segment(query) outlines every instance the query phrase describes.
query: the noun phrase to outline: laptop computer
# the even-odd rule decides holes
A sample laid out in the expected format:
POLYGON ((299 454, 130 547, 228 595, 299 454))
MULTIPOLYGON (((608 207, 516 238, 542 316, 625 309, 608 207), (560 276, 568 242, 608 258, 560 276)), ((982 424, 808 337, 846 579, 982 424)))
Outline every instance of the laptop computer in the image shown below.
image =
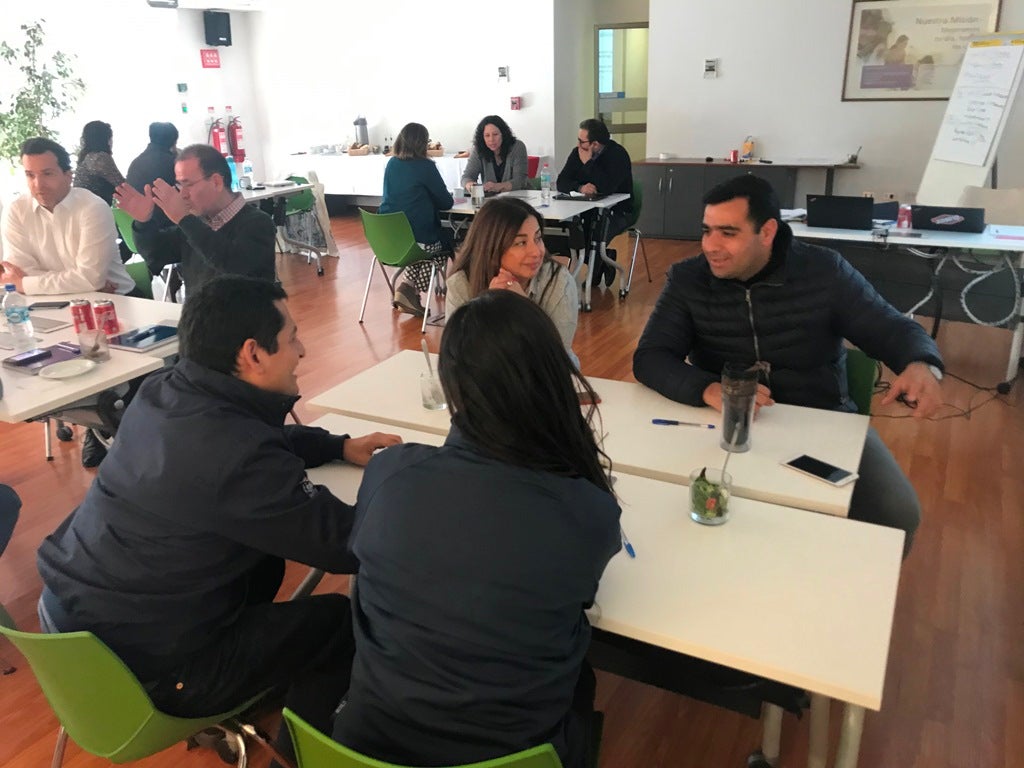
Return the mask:
POLYGON ((979 233, 985 230, 984 208, 947 207, 920 205, 915 205, 911 207, 913 229, 920 230, 953 231, 958 232, 979 233))
POLYGON ((874 199, 870 197, 841 196, 818 194, 808 194, 807 198, 806 211, 806 223, 808 227, 816 227, 858 230, 871 230, 873 226, 874 199))

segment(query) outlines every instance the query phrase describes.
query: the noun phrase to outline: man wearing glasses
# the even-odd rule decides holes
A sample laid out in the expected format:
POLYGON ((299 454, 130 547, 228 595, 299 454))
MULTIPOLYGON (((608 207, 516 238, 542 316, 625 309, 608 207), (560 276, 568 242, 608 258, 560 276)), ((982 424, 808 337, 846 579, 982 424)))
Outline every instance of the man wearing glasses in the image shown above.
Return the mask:
MULTIPOLYGON (((571 151, 557 179, 557 188, 560 193, 578 192, 586 195, 624 193, 631 195, 633 186, 630 157, 625 149, 611 138, 608 129, 604 123, 596 119, 585 119, 579 125, 577 147, 571 151)), ((612 208, 605 220, 607 228, 603 236, 604 242, 608 243, 624 230, 632 212, 632 201, 631 197, 612 208)), ((595 269, 594 284, 598 283, 603 273, 605 284, 610 286, 615 276, 615 271, 598 260, 595 269)), ((607 249, 606 253, 613 261, 616 257, 614 250, 607 249)))
POLYGON ((242 275, 271 281, 275 280, 275 230, 271 217, 254 207, 246 205, 242 195, 231 191, 231 174, 225 159, 212 145, 196 144, 184 148, 175 164, 176 187, 159 178, 140 193, 128 184, 121 184, 114 193, 118 205, 136 220, 133 227, 137 247, 154 275, 168 264, 180 263, 180 271, 187 290, 193 293, 215 276, 226 274, 242 275), (164 212, 172 224, 162 228, 153 218, 156 207, 164 212))

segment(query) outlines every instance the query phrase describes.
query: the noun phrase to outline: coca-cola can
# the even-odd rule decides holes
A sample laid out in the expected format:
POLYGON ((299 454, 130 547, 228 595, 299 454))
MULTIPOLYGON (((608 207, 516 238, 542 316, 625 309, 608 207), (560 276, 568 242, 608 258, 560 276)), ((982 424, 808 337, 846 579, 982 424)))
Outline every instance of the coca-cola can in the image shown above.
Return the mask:
POLYGON ((739 159, 739 151, 735 149, 730 150, 729 161, 732 163, 738 163, 739 159))
POLYGON ((116 314, 116 310, 112 301, 108 300, 100 300, 93 303, 93 312, 95 316, 96 326, 103 331, 109 337, 114 336, 120 333, 119 323, 116 314))
POLYGON ((70 303, 70 307, 74 326, 76 334, 84 330, 95 330, 96 324, 92 307, 89 301, 84 299, 73 299, 70 303))

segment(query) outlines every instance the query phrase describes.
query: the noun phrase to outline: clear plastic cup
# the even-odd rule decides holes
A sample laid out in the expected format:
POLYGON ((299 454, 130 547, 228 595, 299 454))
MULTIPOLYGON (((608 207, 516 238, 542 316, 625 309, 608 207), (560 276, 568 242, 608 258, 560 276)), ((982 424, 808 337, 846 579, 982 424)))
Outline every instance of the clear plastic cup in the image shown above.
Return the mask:
POLYGON ((78 335, 78 341, 81 352, 83 358, 99 362, 110 360, 109 341, 105 333, 102 329, 83 329, 78 335))
POLYGON ((420 389, 423 408, 430 410, 442 410, 448 408, 442 387, 438 378, 430 373, 425 372, 420 375, 420 389))
POLYGON ((755 407, 759 367, 742 364, 726 363, 724 367, 721 380, 722 392, 722 426, 720 446, 725 450, 738 453, 749 451, 751 446, 751 428, 755 407))
POLYGON ((690 472, 690 516, 696 522, 707 525, 720 525, 728 521, 729 515, 732 479, 729 473, 707 467, 690 472))

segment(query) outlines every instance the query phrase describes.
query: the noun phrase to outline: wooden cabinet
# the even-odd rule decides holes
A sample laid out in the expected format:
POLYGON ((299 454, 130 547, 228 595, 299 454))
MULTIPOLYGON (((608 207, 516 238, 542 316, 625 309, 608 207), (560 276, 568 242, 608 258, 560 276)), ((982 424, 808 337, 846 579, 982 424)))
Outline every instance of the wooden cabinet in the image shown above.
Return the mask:
POLYGON ((681 239, 700 239, 703 213, 702 200, 707 191, 722 182, 744 172, 763 178, 771 183, 779 197, 782 207, 793 207, 797 167, 787 166, 741 165, 680 160, 636 163, 633 167, 633 179, 642 187, 643 201, 637 226, 645 236, 681 239))

